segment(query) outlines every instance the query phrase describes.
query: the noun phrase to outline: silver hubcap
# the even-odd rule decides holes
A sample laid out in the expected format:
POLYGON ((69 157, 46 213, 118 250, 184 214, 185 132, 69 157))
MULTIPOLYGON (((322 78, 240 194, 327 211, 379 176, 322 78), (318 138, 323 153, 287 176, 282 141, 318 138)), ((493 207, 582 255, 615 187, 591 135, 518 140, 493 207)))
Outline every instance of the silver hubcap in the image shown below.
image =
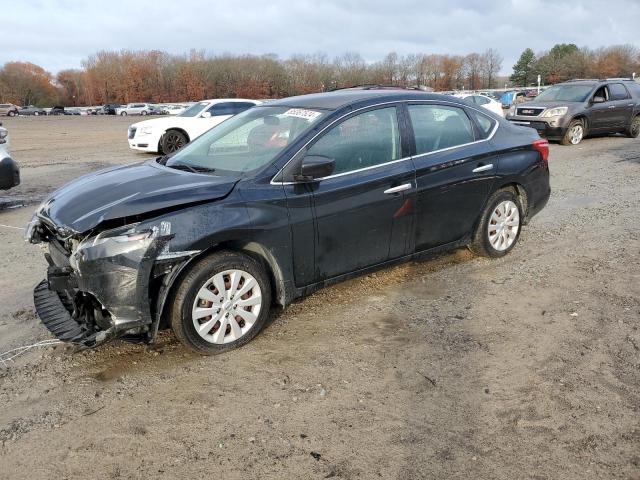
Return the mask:
POLYGON ((489 220, 488 231, 488 235, 491 246, 498 251, 503 251, 512 246, 516 239, 520 224, 519 210, 516 204, 511 201, 503 201, 497 205, 489 220))
POLYGON ((580 125, 576 125, 571 128, 570 133, 570 141, 573 145, 577 144, 582 140, 583 136, 583 127, 580 125))
POLYGON ((199 290, 194 301, 192 312, 193 325, 200 336, 209 343, 224 344, 236 341, 247 333, 254 325, 259 315, 262 305, 261 290, 255 278, 248 273, 241 270, 226 270, 211 277, 199 290))

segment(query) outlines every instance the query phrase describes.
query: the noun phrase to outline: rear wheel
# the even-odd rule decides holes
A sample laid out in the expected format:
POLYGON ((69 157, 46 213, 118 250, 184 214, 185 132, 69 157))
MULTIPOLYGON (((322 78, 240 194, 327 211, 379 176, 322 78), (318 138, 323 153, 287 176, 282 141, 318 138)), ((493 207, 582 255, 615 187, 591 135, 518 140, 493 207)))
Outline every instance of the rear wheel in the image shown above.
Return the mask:
POLYGON ((561 141, 561 145, 576 145, 580 143, 584 137, 585 131, 584 125, 582 121, 578 120, 573 120, 569 125, 565 134, 561 141))
POLYGON ((142 116, 146 116, 147 114, 147 112, 146 111, 142 111, 141 114, 142 116))
POLYGON ((171 312, 171 326, 177 338, 189 348, 199 353, 210 355, 224 352, 246 344, 262 329, 268 316, 271 302, 271 288, 268 276, 261 264, 249 256, 229 251, 221 251, 203 259, 192 267, 184 277, 175 294, 171 312))
POLYGON ((626 135, 631 138, 637 138, 640 134, 640 115, 637 115, 632 121, 626 132, 626 135))
POLYGON ((500 257, 506 255, 515 247, 520 234, 523 216, 521 203, 516 195, 510 190, 498 190, 488 201, 475 232, 469 248, 476 254, 489 257, 500 257))
POLYGON ((12 111, 9 111, 8 114, 8 116, 12 117, 16 115, 16 112, 12 111))
POLYGON ((123 116, 127 116, 127 112, 122 111, 120 115, 123 116))
POLYGON ((168 130, 164 135, 162 139, 162 149, 164 154, 169 154, 173 153, 183 147, 188 141, 186 135, 179 131, 175 130, 168 130))

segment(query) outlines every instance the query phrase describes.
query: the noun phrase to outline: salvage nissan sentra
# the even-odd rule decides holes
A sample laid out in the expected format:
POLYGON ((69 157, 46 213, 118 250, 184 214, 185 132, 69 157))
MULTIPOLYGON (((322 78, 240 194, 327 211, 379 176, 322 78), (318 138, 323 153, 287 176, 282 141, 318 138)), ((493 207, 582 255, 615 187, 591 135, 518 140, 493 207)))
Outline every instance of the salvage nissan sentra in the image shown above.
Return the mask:
POLYGON ((328 284, 426 254, 467 245, 478 254, 500 258, 514 248, 524 224, 545 206, 550 194, 547 141, 530 128, 515 126, 488 111, 452 97, 409 90, 366 87, 288 98, 251 109, 210 130, 175 154, 132 165, 108 169, 79 178, 51 194, 37 210, 27 229, 27 241, 47 244, 48 276, 34 290, 35 307, 43 323, 60 339, 92 348, 114 338, 153 342, 159 329, 170 327, 185 345, 204 354, 218 353, 247 343, 262 329, 273 304, 283 306, 328 284))

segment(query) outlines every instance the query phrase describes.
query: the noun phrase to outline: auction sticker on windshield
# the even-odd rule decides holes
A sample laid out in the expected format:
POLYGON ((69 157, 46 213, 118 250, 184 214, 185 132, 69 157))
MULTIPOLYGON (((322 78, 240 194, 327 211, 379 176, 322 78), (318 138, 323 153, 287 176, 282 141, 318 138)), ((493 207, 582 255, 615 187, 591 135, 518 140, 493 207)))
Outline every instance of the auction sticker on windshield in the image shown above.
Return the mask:
POLYGON ((301 118, 312 121, 322 114, 320 112, 304 109, 294 108, 290 109, 283 113, 283 116, 287 116, 301 118))

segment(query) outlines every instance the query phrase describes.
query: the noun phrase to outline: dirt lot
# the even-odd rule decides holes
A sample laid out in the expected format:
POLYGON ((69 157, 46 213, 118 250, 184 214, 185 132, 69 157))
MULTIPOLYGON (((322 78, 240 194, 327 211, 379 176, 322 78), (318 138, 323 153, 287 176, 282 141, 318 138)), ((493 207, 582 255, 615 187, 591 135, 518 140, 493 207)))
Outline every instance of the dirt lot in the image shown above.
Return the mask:
MULTIPOLYGON (((75 354, 66 345, 35 350, 0 370, 0 476, 13 479, 128 478, 335 479, 555 479, 640 479, 640 141, 618 138, 588 139, 578 147, 551 146, 552 196, 549 205, 523 232, 520 245, 506 258, 488 261, 461 250, 430 261, 406 265, 334 286, 273 315, 273 323, 247 347, 212 359, 189 355, 168 332, 153 347, 117 344, 75 354)), ((23 185, 11 193, 34 201, 76 175, 104 166, 147 158, 129 152, 124 135, 131 118, 11 118, 4 122, 13 136, 13 151, 23 170, 23 185)), ((0 308, 0 351, 51 337, 34 315, 30 290, 45 274, 41 250, 23 243, 20 229, 32 214, 33 206, 0 212, 0 308)))

